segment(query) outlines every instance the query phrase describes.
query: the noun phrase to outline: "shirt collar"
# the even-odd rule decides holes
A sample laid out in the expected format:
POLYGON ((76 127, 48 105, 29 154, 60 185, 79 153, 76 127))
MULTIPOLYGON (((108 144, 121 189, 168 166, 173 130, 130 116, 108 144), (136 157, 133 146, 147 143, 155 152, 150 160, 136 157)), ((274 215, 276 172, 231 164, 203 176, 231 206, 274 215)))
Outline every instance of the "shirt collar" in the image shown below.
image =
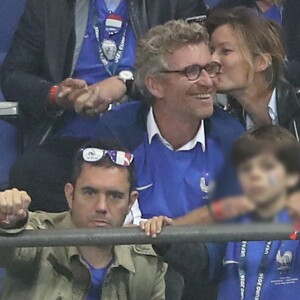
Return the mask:
MULTIPOLYGON (((269 115, 271 119, 273 125, 279 124, 278 123, 278 115, 277 111, 276 94, 276 89, 274 89, 270 100, 268 104, 268 109, 269 115)), ((247 130, 248 130, 254 127, 254 123, 253 121, 247 113, 246 118, 246 126, 247 130)))
POLYGON ((276 94, 276 89, 274 89, 270 100, 268 106, 269 114, 272 121, 273 126, 274 125, 278 123, 278 115, 277 111, 276 94))
MULTIPOLYGON (((162 136, 155 120, 153 112, 153 108, 151 107, 148 114, 147 119, 147 124, 148 140, 150 145, 152 141, 154 136, 158 135, 158 136, 160 140, 163 144, 165 146, 169 149, 173 151, 174 151, 174 150, 171 144, 162 136)), ((198 131, 195 137, 190 141, 180 148, 175 151, 188 151, 191 150, 195 147, 197 143, 200 143, 202 147, 203 153, 205 150, 205 138, 204 121, 202 120, 198 131)))

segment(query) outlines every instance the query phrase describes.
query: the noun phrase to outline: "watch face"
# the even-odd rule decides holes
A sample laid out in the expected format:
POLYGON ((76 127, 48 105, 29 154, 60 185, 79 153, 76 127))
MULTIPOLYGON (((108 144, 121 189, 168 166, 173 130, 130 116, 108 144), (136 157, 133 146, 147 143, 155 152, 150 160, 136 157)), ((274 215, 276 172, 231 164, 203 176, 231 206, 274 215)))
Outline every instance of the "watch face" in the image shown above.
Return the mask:
POLYGON ((131 71, 125 70, 123 72, 122 70, 119 74, 120 77, 125 80, 132 80, 133 78, 133 73, 131 71))

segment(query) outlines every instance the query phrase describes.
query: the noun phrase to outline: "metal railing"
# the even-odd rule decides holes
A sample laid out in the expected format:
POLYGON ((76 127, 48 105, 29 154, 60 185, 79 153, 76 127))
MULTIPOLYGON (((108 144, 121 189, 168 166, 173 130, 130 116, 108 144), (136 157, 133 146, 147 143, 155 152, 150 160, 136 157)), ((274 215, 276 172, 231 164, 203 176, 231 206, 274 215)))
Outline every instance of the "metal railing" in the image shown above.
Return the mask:
POLYGON ((218 225, 192 226, 173 226, 165 227, 160 235, 155 239, 148 236, 138 228, 127 227, 119 228, 94 228, 90 229, 42 230, 27 230, 19 234, 13 235, 0 235, 0 247, 28 247, 73 246, 109 245, 124 244, 174 243, 195 242, 199 241, 206 242, 216 242, 237 241, 246 240, 250 241, 255 240, 290 240, 290 234, 294 231, 292 225, 288 224, 260 224, 238 225, 218 225))

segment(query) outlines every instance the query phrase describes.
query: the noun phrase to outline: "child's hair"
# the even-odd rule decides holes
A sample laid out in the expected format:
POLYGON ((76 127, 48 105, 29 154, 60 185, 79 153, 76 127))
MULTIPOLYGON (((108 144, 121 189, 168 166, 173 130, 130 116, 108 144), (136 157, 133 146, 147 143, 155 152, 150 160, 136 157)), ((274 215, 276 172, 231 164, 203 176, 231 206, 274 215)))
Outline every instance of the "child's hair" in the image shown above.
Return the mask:
POLYGON ((279 126, 270 125, 266 126, 262 126, 256 129, 250 130, 240 137, 234 144, 232 154, 234 164, 238 167, 241 164, 247 160, 252 158, 264 152, 268 152, 274 155, 285 167, 287 172, 292 174, 299 173, 300 175, 300 145, 292 134, 286 129, 279 126))

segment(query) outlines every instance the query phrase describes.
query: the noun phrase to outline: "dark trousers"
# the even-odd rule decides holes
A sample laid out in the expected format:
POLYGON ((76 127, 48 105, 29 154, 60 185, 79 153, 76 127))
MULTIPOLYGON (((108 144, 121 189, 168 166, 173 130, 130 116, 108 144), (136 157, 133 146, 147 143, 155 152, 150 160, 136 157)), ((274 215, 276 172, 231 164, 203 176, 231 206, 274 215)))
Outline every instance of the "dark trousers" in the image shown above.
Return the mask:
POLYGON ((166 289, 166 300, 217 300, 218 284, 201 284, 201 280, 189 281, 184 281, 183 277, 173 268, 169 264, 168 269, 165 277, 166 289))
POLYGON ((166 294, 166 300, 181 300, 182 298, 183 293, 184 289, 184 280, 182 276, 171 266, 168 266, 168 268, 167 272, 165 276, 166 291, 165 296, 166 294))

